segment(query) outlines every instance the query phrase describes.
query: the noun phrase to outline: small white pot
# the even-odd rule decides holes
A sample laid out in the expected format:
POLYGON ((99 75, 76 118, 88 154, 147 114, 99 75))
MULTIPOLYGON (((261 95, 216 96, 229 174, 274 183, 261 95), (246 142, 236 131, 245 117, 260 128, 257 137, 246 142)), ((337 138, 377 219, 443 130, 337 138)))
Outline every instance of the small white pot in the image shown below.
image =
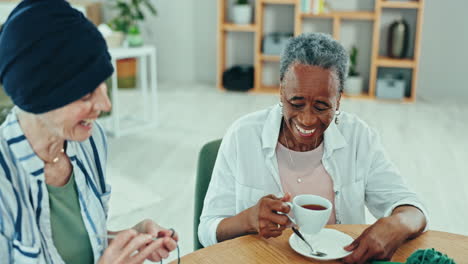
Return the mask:
POLYGON ((108 48, 117 48, 122 46, 124 39, 124 34, 121 32, 111 32, 113 33, 104 37, 107 44, 108 48))
POLYGON ((362 93, 363 83, 363 78, 360 76, 349 76, 346 81, 345 86, 344 92, 348 95, 359 95, 362 93))
POLYGON ((251 5, 247 4, 248 5, 234 5, 233 8, 232 15, 232 19, 233 23, 238 24, 251 24, 252 22, 252 9, 251 5))

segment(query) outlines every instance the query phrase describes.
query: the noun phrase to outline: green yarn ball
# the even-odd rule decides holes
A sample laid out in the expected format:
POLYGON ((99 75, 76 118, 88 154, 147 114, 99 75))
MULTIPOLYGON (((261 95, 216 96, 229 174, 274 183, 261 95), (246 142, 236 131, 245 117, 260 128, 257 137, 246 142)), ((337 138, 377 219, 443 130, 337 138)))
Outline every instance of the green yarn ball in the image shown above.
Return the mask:
POLYGON ((406 264, 456 264, 454 260, 450 258, 446 255, 439 252, 432 248, 433 249, 421 249, 416 251, 407 259, 406 264))

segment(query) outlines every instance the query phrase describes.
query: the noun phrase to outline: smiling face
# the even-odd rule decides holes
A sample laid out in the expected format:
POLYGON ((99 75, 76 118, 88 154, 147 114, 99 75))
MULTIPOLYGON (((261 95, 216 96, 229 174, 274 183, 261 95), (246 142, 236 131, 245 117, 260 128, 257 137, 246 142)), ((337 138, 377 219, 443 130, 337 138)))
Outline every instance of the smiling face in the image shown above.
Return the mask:
POLYGON ((314 149, 322 142, 324 133, 332 121, 336 110, 338 109, 341 96, 339 90, 339 82, 335 72, 329 69, 324 69, 320 67, 300 64, 292 64, 281 83, 281 90, 280 94, 283 105, 283 111, 284 121, 279 140, 284 145, 289 145, 290 148, 297 151, 306 151, 314 149), (282 142, 285 136, 288 142, 282 142))
POLYGON ((111 107, 110 101, 107 95, 107 87, 105 83, 101 83, 94 91, 75 101, 63 107, 39 115, 39 117, 47 129, 53 133, 51 134, 66 140, 83 141, 90 137, 92 132, 93 123, 98 117, 102 111, 110 111, 111 107))

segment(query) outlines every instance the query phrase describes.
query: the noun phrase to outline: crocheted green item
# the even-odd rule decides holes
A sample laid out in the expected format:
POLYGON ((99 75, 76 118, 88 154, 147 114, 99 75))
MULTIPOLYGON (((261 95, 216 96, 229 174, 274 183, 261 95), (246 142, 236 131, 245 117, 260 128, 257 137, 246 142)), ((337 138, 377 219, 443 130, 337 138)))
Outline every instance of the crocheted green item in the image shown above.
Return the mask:
MULTIPOLYGON (((407 259, 407 261, 403 264, 457 264, 454 260, 450 258, 446 255, 433 249, 421 249, 416 251, 407 259)), ((395 264, 400 262, 373 261, 372 264, 389 264, 393 263, 395 264)))
POLYGON ((450 259, 447 255, 437 251, 434 249, 425 249, 423 250, 418 250, 411 255, 407 260, 406 264, 457 264, 453 261, 455 260, 450 259))

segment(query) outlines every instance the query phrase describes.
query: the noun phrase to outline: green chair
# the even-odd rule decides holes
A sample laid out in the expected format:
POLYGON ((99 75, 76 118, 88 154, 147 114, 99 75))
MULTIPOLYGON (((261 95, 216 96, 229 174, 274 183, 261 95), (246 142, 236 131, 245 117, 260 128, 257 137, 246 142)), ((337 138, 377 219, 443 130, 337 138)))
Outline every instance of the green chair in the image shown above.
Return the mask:
POLYGON ((203 248, 198 238, 198 227, 205 197, 210 181, 213 169, 221 142, 221 139, 207 143, 203 146, 199 154, 197 173, 196 179, 195 190, 194 222, 194 250, 197 250, 203 248))

